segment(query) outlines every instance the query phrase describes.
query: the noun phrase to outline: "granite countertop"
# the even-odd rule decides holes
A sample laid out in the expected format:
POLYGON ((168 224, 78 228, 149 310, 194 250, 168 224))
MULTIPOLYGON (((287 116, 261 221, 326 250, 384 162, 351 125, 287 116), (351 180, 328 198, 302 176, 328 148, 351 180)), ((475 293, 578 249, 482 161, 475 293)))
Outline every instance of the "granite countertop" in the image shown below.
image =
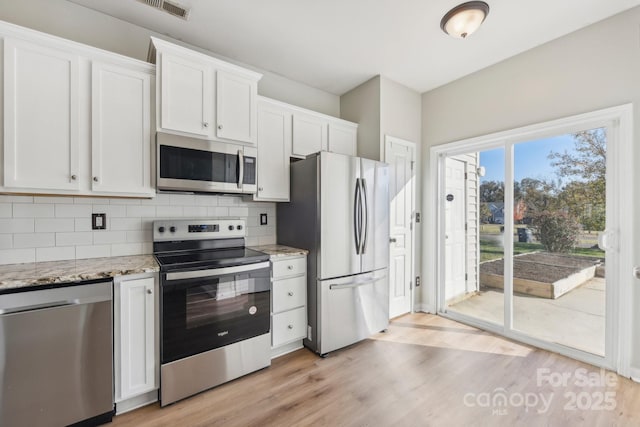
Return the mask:
POLYGON ((30 263, 20 264, 0 265, 0 292, 16 288, 32 287, 60 283, 109 278, 114 276, 155 272, 159 272, 159 267, 153 255, 138 255, 136 256, 126 256, 88 259, 30 263))
POLYGON ((252 249, 269 254, 271 258, 275 258, 295 256, 301 256, 309 254, 307 250, 294 248, 282 245, 267 245, 251 247, 252 249))

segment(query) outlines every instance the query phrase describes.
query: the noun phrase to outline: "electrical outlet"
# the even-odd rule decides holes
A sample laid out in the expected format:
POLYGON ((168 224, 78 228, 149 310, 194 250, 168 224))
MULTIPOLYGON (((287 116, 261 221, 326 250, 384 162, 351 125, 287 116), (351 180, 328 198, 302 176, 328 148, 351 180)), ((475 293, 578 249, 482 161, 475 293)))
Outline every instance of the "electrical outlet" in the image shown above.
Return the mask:
POLYGON ((261 213, 260 216, 260 225, 267 225, 268 223, 268 218, 267 213, 261 213))
POLYGON ((95 213, 97 214, 92 214, 92 230, 102 230, 106 229, 106 214, 104 213, 95 213))

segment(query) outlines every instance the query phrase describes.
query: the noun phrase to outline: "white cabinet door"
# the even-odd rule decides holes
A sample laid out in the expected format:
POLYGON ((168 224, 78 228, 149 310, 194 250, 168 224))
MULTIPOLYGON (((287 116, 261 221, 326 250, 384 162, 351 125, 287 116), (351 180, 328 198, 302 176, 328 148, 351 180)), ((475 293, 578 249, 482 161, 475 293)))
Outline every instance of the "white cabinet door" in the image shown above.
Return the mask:
POLYGON ((216 137, 254 144, 256 144, 256 127, 257 81, 228 71, 217 70, 216 102, 216 137))
POLYGON ((327 126, 328 122, 323 118, 296 112, 293 119, 293 133, 292 156, 304 157, 310 154, 327 149, 327 126))
POLYGON ((265 102, 259 102, 258 109, 258 155, 257 172, 258 190, 253 200, 289 201, 290 177, 290 153, 292 129, 292 116, 291 112, 265 102))
POLYGON ((357 138, 357 127, 353 126, 349 126, 342 124, 329 122, 328 151, 352 156, 356 156, 357 138))
POLYGON ((160 83, 161 87, 161 102, 160 127, 167 130, 178 131, 205 137, 212 137, 213 97, 212 70, 209 64, 190 60, 177 55, 162 52, 161 57, 160 83))
POLYGON ((116 358, 119 362, 119 373, 116 369, 119 386, 116 391, 116 400, 122 400, 156 389, 155 328, 155 281, 153 277, 139 279, 123 280, 119 283, 119 316, 117 312, 119 323, 119 338, 116 332, 118 341, 116 358))
POLYGON ((79 61, 76 55, 23 41, 6 38, 4 42, 4 187, 27 189, 79 190, 78 166, 79 136, 78 112, 79 106, 79 61))
POLYGON ((151 186, 151 157, 150 102, 151 78, 149 74, 116 66, 98 63, 94 63, 92 70, 92 190, 98 192, 139 194, 147 196, 156 193, 151 186))

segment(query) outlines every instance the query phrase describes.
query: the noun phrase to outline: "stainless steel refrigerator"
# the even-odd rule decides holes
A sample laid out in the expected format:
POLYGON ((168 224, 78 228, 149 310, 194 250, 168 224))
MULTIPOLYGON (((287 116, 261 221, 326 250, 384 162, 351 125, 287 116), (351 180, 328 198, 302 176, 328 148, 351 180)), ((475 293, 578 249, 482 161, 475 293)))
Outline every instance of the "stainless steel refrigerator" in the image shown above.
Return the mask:
POLYGON ((278 243, 309 250, 307 270, 308 332, 304 344, 319 354, 324 354, 357 342, 387 328, 389 321, 389 292, 388 285, 389 232, 388 165, 376 161, 326 152, 321 152, 291 164, 291 202, 277 205, 277 227, 278 243))

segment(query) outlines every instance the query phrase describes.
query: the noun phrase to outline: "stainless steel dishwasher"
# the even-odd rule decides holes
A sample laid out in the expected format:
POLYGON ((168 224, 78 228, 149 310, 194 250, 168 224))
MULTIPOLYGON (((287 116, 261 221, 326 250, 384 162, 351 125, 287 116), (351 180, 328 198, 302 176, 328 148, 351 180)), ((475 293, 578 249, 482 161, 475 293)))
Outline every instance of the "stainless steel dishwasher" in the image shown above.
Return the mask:
POLYGON ((29 290, 0 294, 0 426, 62 426, 86 421, 86 425, 97 425, 111 420, 114 408, 113 397, 112 281, 108 280, 95 283, 61 285, 51 289, 29 290))

